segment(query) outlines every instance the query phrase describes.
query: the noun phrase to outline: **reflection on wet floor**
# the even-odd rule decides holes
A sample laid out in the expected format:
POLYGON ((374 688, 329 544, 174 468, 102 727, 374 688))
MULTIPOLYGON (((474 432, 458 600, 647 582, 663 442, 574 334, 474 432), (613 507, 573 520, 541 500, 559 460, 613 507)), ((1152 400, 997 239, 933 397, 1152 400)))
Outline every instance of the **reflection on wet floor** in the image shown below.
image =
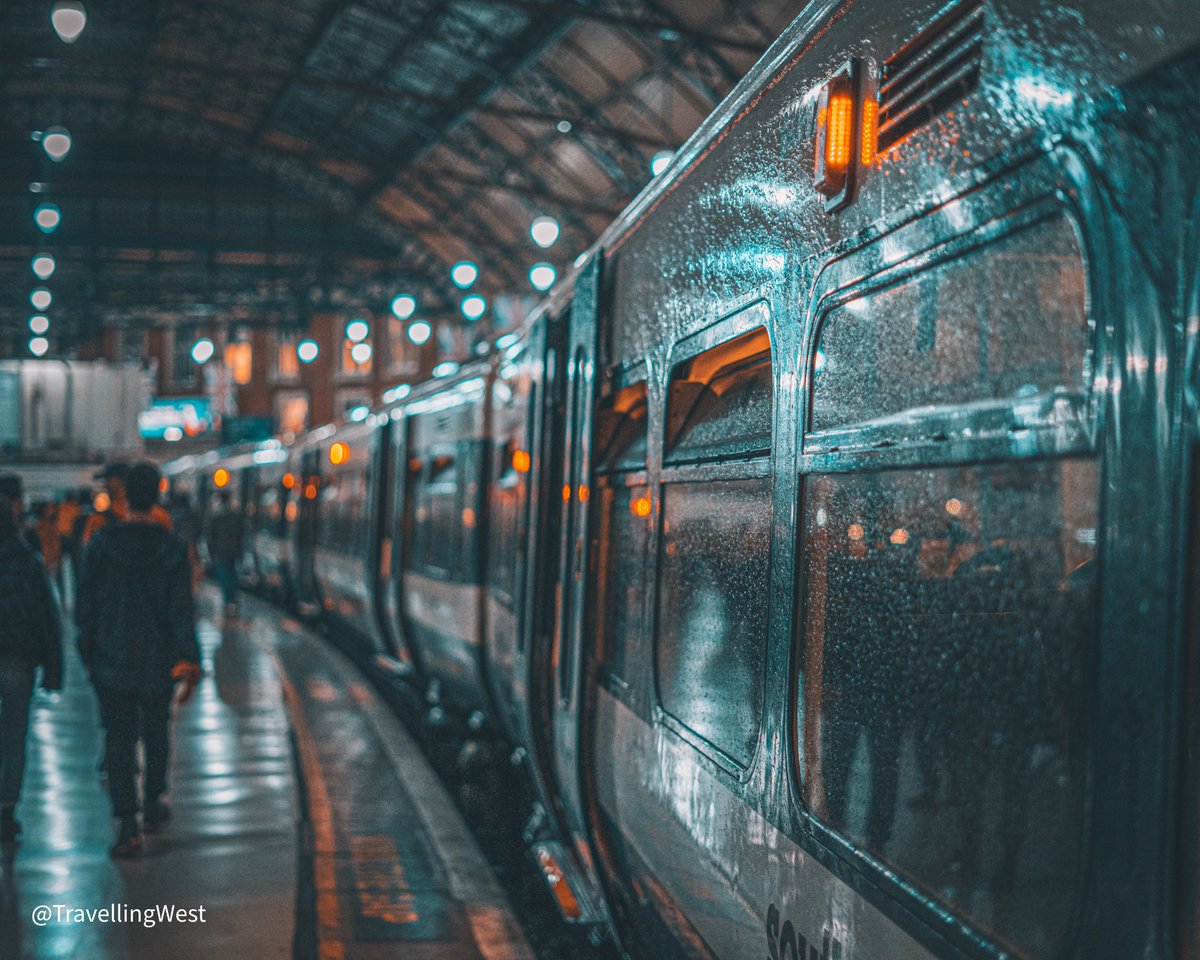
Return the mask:
POLYGON ((0 958, 18 960, 127 958, 141 960, 229 957, 282 958, 291 956, 295 905, 295 783, 280 685, 270 658, 232 624, 226 631, 209 615, 199 621, 206 674, 192 701, 175 712, 169 797, 175 816, 162 833, 148 837, 144 855, 135 861, 114 861, 107 852, 113 838, 108 797, 96 769, 102 746, 96 701, 78 659, 69 648, 66 687, 56 703, 39 692, 32 711, 27 773, 18 814, 25 828, 20 844, 6 850, 0 868, 0 958), (118 903, 137 909, 162 904, 184 908, 205 907, 206 923, 145 925, 51 920, 41 927, 31 920, 35 906, 97 910, 118 903))

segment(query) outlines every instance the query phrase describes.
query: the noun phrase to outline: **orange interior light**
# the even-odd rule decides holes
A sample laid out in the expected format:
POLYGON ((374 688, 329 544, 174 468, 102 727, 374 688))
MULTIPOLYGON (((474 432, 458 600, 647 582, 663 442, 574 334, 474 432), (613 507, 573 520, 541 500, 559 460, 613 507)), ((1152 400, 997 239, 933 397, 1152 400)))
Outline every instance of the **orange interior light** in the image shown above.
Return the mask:
POLYGON ((878 141, 878 101, 872 97, 868 96, 863 103, 861 127, 861 162, 863 166, 868 166, 873 163, 876 156, 878 141))
POLYGON ((166 476, 160 478, 159 489, 160 494, 167 494, 170 488, 170 481, 166 476))
POLYGON ((590 492, 588 485, 581 485, 578 489, 578 497, 580 501, 585 503, 589 500, 590 492))
POLYGON ((294 488, 296 484, 296 479, 294 475, 289 472, 284 474, 282 481, 282 486, 286 489, 290 490, 294 488))
POLYGON ((526 473, 530 470, 531 464, 531 458, 529 453, 520 449, 513 451, 512 460, 513 469, 520 473, 526 473))
POLYGON ((562 493, 562 497, 564 502, 569 502, 571 498, 571 488, 569 484, 563 486, 562 493))
POLYGON ((230 478, 229 472, 224 468, 218 468, 213 475, 213 481, 215 486, 219 488, 223 488, 228 485, 230 478))
POLYGON ((344 463, 348 460, 350 451, 348 445, 342 441, 338 441, 331 445, 329 452, 329 458, 332 464, 337 465, 344 463))
POLYGON ((304 495, 307 500, 315 500, 317 496, 318 490, 317 484, 315 482, 311 481, 306 484, 304 491, 304 495))
POLYGON ((651 500, 647 497, 642 497, 637 499, 633 503, 633 511, 636 516, 643 518, 649 517, 651 513, 651 500))
POLYGON ((841 170, 847 168, 850 162, 853 101, 849 95, 844 93, 835 93, 830 97, 826 116, 827 126, 825 148, 826 168, 841 170))

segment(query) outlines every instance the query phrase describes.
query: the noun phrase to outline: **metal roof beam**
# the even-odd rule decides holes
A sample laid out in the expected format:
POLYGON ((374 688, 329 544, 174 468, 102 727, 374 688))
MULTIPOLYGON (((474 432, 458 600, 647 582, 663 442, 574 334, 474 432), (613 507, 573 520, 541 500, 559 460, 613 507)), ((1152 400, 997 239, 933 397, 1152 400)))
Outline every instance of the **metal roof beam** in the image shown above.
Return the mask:
POLYGON ((577 20, 588 20, 618 27, 626 31, 652 33, 668 32, 693 42, 756 53, 762 53, 762 46, 727 37, 683 24, 656 4, 638 0, 634 4, 590 3, 583 0, 476 0, 482 3, 525 10, 541 14, 549 14, 577 20), (658 16, 648 16, 640 12, 648 5, 658 16))

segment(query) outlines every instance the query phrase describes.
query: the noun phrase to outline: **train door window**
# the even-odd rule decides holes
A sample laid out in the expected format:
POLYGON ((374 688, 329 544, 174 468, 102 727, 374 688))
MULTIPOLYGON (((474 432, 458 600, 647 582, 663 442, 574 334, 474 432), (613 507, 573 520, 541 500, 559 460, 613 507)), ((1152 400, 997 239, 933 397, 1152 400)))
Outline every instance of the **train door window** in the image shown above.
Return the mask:
POLYGON ((1085 863, 1091 676, 1096 628, 1100 476, 1091 429, 1065 429, 1064 415, 1084 420, 1091 345, 1085 263, 1076 227, 1061 214, 980 242, 968 236, 942 247, 940 259, 922 253, 920 272, 847 303, 843 294, 819 327, 809 430, 804 437, 802 530, 803 644, 798 658, 797 764, 805 805, 855 857, 864 852, 1020 956, 1060 956, 1068 945, 1085 863), (1006 427, 1046 393, 1055 397, 1046 416, 1014 434, 1006 427))
POLYGON ((643 378, 603 398, 596 413, 596 471, 599 496, 599 609, 603 620, 598 631, 602 644, 601 660, 618 691, 628 686, 626 659, 628 649, 637 643, 643 629, 647 558, 653 524, 651 493, 645 474, 647 445, 647 384, 643 378))
POLYGON ((824 315, 813 370, 811 429, 818 431, 881 420, 924 408, 1082 391, 1089 357, 1090 332, 1080 240, 1074 223, 1059 214, 886 287, 848 301, 824 315))
POLYGON ((666 425, 666 463, 681 463, 734 456, 754 456, 768 452, 771 438, 773 403, 770 340, 766 329, 758 328, 676 366, 671 378, 666 425))
POLYGON ((428 473, 421 487, 417 518, 418 523, 425 527, 424 546, 424 560, 427 568, 447 574, 453 572, 457 565, 461 529, 458 514, 456 458, 449 452, 432 457, 428 473))
POLYGON ((494 594, 501 603, 512 611, 516 605, 518 572, 524 552, 523 533, 523 505, 527 495, 526 486, 530 463, 529 452, 521 448, 516 438, 511 437, 494 445, 494 481, 490 507, 490 516, 488 578, 494 594))
POLYGON ((770 474, 773 392, 770 339, 765 327, 758 327, 675 364, 670 378, 666 411, 665 464, 662 477, 658 610, 655 661, 659 703, 667 716, 717 749, 720 758, 743 768, 751 761, 758 738, 763 702, 772 516, 772 484, 770 474))

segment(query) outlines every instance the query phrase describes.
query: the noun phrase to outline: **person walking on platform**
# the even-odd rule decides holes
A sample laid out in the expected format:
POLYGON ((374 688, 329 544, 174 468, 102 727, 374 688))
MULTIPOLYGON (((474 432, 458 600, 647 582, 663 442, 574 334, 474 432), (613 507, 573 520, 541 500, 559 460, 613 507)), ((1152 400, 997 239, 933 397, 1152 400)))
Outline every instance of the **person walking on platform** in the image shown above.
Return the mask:
MULTIPOLYGON (((81 542, 85 546, 98 531, 113 522, 126 520, 128 512, 128 506, 126 485, 129 466, 121 461, 108 464, 94 475, 94 479, 103 480, 104 489, 97 502, 107 501, 107 506, 99 507, 87 519, 83 528, 81 542)), ((150 513, 152 521, 162 526, 169 531, 173 528, 170 515, 163 507, 155 503, 150 513)))
POLYGON ((171 812, 161 798, 167 789, 170 717, 175 683, 183 682, 179 703, 187 701, 201 675, 187 549, 182 540, 164 528, 152 514, 161 482, 158 468, 146 462, 130 467, 124 485, 129 508, 124 522, 109 524, 95 534, 84 553, 76 607, 80 653, 97 692, 106 739, 110 797, 120 828, 113 855, 132 856, 141 849, 142 837, 139 810, 146 830, 156 830, 168 820, 171 812), (144 804, 138 805, 136 747, 140 738, 145 750, 144 804))
POLYGON ((24 484, 20 474, 11 473, 0 475, 0 495, 7 499, 10 507, 8 511, 14 517, 18 532, 17 536, 35 553, 40 552, 40 544, 34 529, 26 523, 24 513, 24 484))
POLYGON ((232 509, 230 494, 223 490, 219 496, 219 508, 209 522, 207 541, 209 552, 213 562, 217 579, 221 589, 226 612, 231 612, 236 608, 238 589, 236 563, 243 553, 245 532, 242 514, 232 509))
POLYGON ((42 666, 41 686, 47 690, 60 690, 62 685, 62 663, 60 618, 56 599, 45 568, 40 559, 21 537, 13 501, 0 494, 0 843, 16 839, 22 828, 14 815, 23 779, 29 714, 37 666, 42 666))

